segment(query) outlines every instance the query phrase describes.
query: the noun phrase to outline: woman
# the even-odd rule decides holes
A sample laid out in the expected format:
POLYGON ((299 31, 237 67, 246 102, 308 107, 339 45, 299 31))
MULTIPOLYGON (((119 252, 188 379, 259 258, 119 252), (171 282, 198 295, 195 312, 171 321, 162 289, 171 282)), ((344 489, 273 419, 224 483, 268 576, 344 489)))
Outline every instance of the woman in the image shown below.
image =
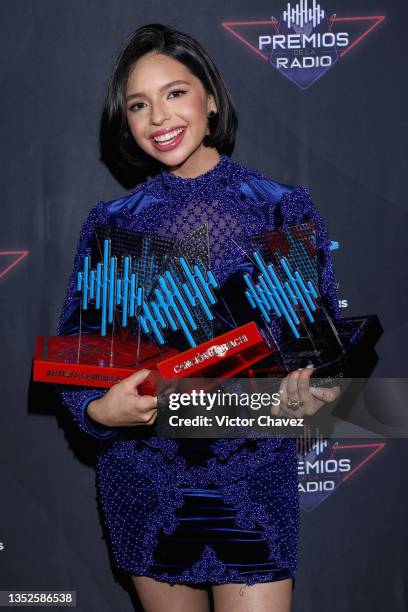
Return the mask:
MULTIPOLYGON (((116 565, 130 574, 140 599, 146 611, 204 612, 209 609, 207 589, 211 584, 216 611, 251 610, 278 612, 289 611, 296 567, 299 510, 296 447, 292 439, 232 440, 166 440, 155 437, 153 428, 157 413, 157 398, 138 394, 138 386, 150 373, 144 369, 106 391, 62 387, 62 396, 82 429, 102 440, 97 465, 98 494, 116 565)), ((333 314, 337 312, 335 284, 327 234, 306 190, 283 185, 233 161, 226 153, 233 148, 237 122, 232 100, 213 62, 199 44, 190 37, 158 23, 139 28, 126 43, 115 64, 105 104, 103 150, 119 163, 133 167, 136 178, 145 169, 154 177, 138 186, 129 196, 95 206, 84 223, 58 333, 72 333, 80 299, 74 295, 76 273, 91 242, 96 224, 110 224, 162 236, 180 237, 205 222, 208 228, 212 270, 221 286, 243 261, 242 241, 267 228, 292 225, 307 219, 316 220, 320 263, 320 290, 333 314)), ((281 386, 281 403, 273 414, 293 414, 288 406, 300 406, 295 415, 311 414, 336 397, 334 390, 309 388, 312 367, 290 373, 281 386)))

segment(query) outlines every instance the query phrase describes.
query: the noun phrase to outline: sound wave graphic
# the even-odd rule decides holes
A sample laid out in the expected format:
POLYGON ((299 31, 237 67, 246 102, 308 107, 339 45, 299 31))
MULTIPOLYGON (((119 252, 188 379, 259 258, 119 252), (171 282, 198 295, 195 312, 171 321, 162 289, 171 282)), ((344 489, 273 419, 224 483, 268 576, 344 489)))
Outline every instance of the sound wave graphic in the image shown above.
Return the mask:
POLYGON ((273 311, 279 317, 284 316, 296 338, 300 339, 300 334, 296 326, 300 324, 300 320, 293 306, 301 305, 310 322, 314 322, 313 313, 318 308, 315 301, 319 296, 311 280, 306 283, 298 270, 293 273, 285 257, 280 259, 280 263, 289 281, 281 282, 273 264, 267 265, 259 253, 254 251, 253 258, 262 272, 258 276, 258 283, 254 284, 250 276, 246 274, 244 279, 248 289, 245 294, 253 309, 259 308, 267 323, 271 321, 269 313, 273 311))
POLYGON ((308 8, 308 0, 301 0, 293 9, 290 3, 287 4, 287 10, 283 12, 283 19, 287 24, 288 28, 295 26, 302 28, 310 24, 315 28, 319 25, 324 18, 325 12, 320 6, 320 4, 316 4, 316 0, 313 0, 313 4, 312 8, 308 8))
POLYGON ((203 272, 195 264, 192 272, 185 259, 181 256, 179 260, 187 282, 179 284, 175 275, 167 270, 163 276, 159 276, 159 287, 154 290, 156 298, 149 302, 143 302, 142 307, 143 314, 139 318, 143 329, 146 333, 153 332, 160 344, 164 344, 164 339, 160 331, 170 326, 172 331, 182 330, 191 347, 195 347, 196 343, 190 330, 196 331, 198 327, 190 307, 196 308, 198 302, 201 306, 208 320, 212 321, 214 318, 208 304, 213 305, 216 301, 210 288, 217 288, 218 284, 210 270, 203 272))
POLYGON ((122 327, 126 327, 129 317, 137 316, 143 330, 147 334, 153 333, 160 344, 164 344, 165 340, 162 332, 167 329, 174 331, 181 330, 192 348, 197 345, 192 333, 199 328, 193 314, 199 305, 209 321, 214 319, 209 307, 217 302, 211 290, 218 287, 218 283, 210 270, 201 270, 197 264, 191 268, 188 262, 182 257, 178 257, 179 271, 167 270, 158 277, 157 285, 153 292, 155 297, 149 300, 144 300, 143 287, 139 286, 138 274, 132 271, 132 257, 128 255, 123 258, 123 272, 119 276, 117 258, 111 256, 111 240, 105 239, 103 243, 103 262, 97 262, 96 269, 90 269, 90 256, 83 257, 83 269, 77 273, 77 291, 82 293, 82 309, 87 310, 90 302, 94 302, 95 309, 101 310, 101 335, 105 336, 107 332, 107 325, 113 322, 116 306, 122 306, 122 327))

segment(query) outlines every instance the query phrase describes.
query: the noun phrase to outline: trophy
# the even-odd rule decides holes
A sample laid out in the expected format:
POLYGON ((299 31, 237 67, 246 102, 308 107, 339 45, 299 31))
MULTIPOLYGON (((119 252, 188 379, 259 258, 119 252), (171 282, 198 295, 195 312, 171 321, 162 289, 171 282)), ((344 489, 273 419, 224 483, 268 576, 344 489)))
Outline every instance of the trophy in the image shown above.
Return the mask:
POLYGON ((310 364, 318 376, 344 377, 358 375, 356 370, 359 355, 372 349, 383 331, 376 315, 342 318, 333 318, 331 313, 333 309, 327 296, 322 296, 319 291, 319 276, 318 253, 315 221, 284 228, 277 231, 266 231, 254 238, 247 256, 252 265, 252 274, 247 273, 243 275, 244 286, 243 291, 253 311, 257 313, 259 323, 274 350, 262 363, 257 364, 256 371, 258 377, 270 376, 279 377, 310 364))
POLYGON ((226 379, 236 376, 257 377, 280 377, 297 368, 312 364, 320 375, 335 375, 346 367, 350 355, 364 344, 374 345, 382 331, 375 316, 333 320, 325 299, 319 292, 318 253, 314 221, 273 231, 265 231, 249 240, 247 246, 241 244, 242 262, 221 286, 212 270, 207 225, 201 225, 184 237, 177 239, 146 234, 108 225, 97 225, 89 252, 82 259, 80 269, 76 271, 76 296, 65 318, 63 336, 37 338, 34 362, 34 380, 76 385, 109 387, 139 369, 146 368, 154 371, 141 392, 155 392, 157 379, 205 378, 226 379))
POLYGON ((65 327, 70 333, 55 337, 41 337, 37 339, 34 363, 34 380, 38 381, 101 387, 109 387, 143 367, 154 371, 143 387, 142 392, 154 392, 157 378, 170 378, 199 377, 226 378, 234 376, 270 353, 272 349, 265 340, 255 323, 251 321, 237 327, 232 320, 221 328, 216 312, 218 283, 209 266, 208 232, 206 226, 200 226, 182 239, 172 239, 125 230, 116 226, 100 225, 96 227, 91 252, 82 258, 81 269, 77 271, 75 303, 66 317, 65 327))

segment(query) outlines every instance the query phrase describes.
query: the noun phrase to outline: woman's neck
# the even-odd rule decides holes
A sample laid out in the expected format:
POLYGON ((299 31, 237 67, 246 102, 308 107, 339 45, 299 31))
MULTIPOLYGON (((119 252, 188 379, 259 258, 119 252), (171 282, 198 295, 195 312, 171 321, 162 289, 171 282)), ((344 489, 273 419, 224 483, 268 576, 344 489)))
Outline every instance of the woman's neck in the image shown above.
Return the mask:
POLYGON ((220 159, 220 154, 216 148, 205 147, 202 145, 191 154, 181 163, 175 166, 169 166, 167 170, 176 176, 183 178, 195 178, 207 172, 219 163, 220 159))

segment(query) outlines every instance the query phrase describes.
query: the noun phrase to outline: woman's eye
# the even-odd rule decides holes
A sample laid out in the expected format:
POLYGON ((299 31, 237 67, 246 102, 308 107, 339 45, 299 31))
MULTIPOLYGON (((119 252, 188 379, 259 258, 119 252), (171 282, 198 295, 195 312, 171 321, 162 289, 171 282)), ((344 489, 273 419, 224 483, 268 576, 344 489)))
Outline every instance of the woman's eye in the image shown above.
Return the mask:
POLYGON ((136 103, 133 105, 129 107, 129 110, 133 112, 136 111, 140 110, 140 106, 138 105, 145 104, 140 102, 141 103, 136 103))
MULTIPOLYGON (((134 112, 140 110, 145 103, 141 102, 139 102, 129 107, 129 111, 134 112)), ((179 97, 184 94, 187 93, 185 90, 174 90, 169 93, 169 97, 175 95, 175 97, 179 97)))
MULTIPOLYGON (((186 91, 184 90, 173 90, 173 91, 169 93, 169 96, 173 94, 182 94, 182 95, 186 93, 186 91)), ((178 95, 175 97, 179 97, 178 95)))

